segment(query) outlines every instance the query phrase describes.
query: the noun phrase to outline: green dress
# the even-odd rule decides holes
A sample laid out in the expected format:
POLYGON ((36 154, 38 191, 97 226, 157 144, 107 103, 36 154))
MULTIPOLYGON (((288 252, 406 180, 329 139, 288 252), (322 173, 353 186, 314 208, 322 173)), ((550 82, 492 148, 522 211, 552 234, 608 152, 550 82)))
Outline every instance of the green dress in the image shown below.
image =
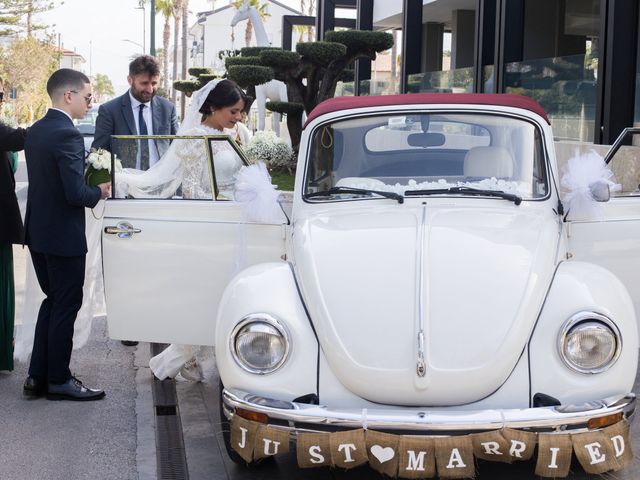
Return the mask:
POLYGON ((3 299, 0 303, 0 370, 13 370, 13 344, 14 332, 15 300, 13 266, 13 258, 12 245, 0 244, 0 299, 3 299))

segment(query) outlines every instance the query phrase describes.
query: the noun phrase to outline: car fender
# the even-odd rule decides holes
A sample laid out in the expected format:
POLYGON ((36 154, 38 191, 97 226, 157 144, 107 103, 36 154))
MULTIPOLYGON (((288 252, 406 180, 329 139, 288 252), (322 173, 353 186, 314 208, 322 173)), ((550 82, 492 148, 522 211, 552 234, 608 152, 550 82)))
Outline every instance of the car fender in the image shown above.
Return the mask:
POLYGON ((558 267, 530 341, 531 398, 536 392, 553 396, 565 404, 601 399, 612 395, 630 392, 634 383, 638 359, 638 334, 634 307, 628 292, 620 280, 608 270, 593 264, 575 261, 561 263, 558 267), (598 313, 609 318, 620 331, 622 343, 619 357, 609 369, 601 373, 587 374, 575 371, 563 362, 559 348, 559 339, 563 327, 569 318, 578 313, 586 311, 598 313))
POLYGON ((309 394, 317 394, 318 362, 318 343, 311 324, 301 300, 292 270, 286 262, 258 264, 243 270, 230 281, 223 294, 218 310, 215 339, 217 364, 221 380, 226 388, 237 388, 275 399, 290 400, 309 394), (287 331, 290 337, 290 348, 287 359, 279 369, 269 374, 260 375, 247 372, 238 363, 233 356, 231 350, 233 330, 242 319, 248 315, 265 312, 279 321, 287 331))

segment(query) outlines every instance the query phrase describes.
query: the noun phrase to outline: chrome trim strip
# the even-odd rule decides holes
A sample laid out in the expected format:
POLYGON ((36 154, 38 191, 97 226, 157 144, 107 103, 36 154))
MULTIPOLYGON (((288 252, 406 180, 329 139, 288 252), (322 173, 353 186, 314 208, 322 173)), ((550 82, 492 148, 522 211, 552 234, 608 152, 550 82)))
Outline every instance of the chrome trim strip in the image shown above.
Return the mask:
MULTIPOLYGON (((453 432, 461 434, 473 431, 492 430, 504 428, 528 429, 543 431, 553 430, 560 431, 570 428, 573 434, 578 429, 585 429, 589 419, 622 412, 626 419, 633 414, 636 404, 636 395, 631 393, 580 404, 522 409, 450 410, 443 408, 426 409, 396 407, 367 409, 366 420, 368 428, 386 430, 404 430, 420 432, 453 432)), ((300 428, 275 425, 271 426, 296 431, 322 431, 312 429, 313 424, 346 429, 363 427, 363 412, 359 409, 333 410, 325 406, 304 404, 271 399, 251 394, 235 389, 223 389, 223 405, 229 417, 233 416, 233 408, 240 408, 254 412, 266 414, 270 419, 309 424, 300 428)))

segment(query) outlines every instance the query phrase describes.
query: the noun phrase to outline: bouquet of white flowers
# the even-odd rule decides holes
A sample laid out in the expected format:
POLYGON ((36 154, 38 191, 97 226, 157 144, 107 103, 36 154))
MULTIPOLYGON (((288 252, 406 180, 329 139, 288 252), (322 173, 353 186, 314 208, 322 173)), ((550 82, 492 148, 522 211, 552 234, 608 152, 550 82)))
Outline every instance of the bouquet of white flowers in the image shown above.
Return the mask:
POLYGON ((285 168, 289 169, 293 167, 292 150, 286 141, 278 137, 273 131, 267 130, 256 132, 244 150, 248 157, 254 162, 261 161, 265 162, 270 168, 285 168))
MULTIPOLYGON (((88 157, 87 158, 88 165, 85 171, 85 179, 88 185, 94 186, 111 181, 111 154, 106 150, 101 148, 97 150, 92 148, 88 157)), ((115 161, 115 171, 118 172, 122 170, 122 165, 119 159, 116 156, 115 161)))

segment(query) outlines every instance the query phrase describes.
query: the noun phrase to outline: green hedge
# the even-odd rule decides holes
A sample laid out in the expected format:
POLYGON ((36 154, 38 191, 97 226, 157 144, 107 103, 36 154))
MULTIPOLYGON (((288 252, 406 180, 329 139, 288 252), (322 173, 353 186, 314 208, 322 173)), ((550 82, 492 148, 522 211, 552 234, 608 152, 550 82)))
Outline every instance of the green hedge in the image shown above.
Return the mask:
POLYGON ((338 58, 345 55, 347 51, 347 47, 343 44, 332 42, 305 42, 303 43, 298 43, 296 49, 299 54, 312 62, 319 65, 325 66, 338 58))
POLYGON ((301 113, 304 111, 304 107, 302 104, 293 102, 274 102, 268 101, 265 106, 269 110, 273 112, 284 114, 297 113, 301 113))
POLYGON ((243 57, 240 56, 236 57, 227 57, 225 60, 225 66, 228 70, 229 67, 239 65, 262 65, 261 57, 257 56, 251 56, 243 57))
POLYGON ((260 57, 262 64, 284 69, 294 68, 296 66, 300 63, 301 57, 298 53, 289 51, 279 50, 266 50, 260 53, 260 57))
POLYGON ((228 74, 229 78, 235 81, 241 88, 246 89, 253 85, 259 85, 268 82, 274 78, 274 73, 272 68, 263 66, 245 65, 236 65, 228 68, 228 74))
POLYGON ((200 81, 196 80, 177 80, 173 82, 173 87, 177 90, 184 93, 189 96, 195 91, 201 88, 200 81))
POLYGON ((273 50, 282 50, 281 48, 275 47, 244 47, 240 49, 241 53, 241 57, 255 57, 259 56, 262 51, 273 50))
POLYGON ((212 74, 213 73, 211 69, 212 68, 204 67, 192 67, 188 69, 189 76, 190 75, 194 77, 199 77, 202 75, 208 74, 212 74))
POLYGON ((201 74, 198 79, 202 87, 211 81, 216 79, 220 77, 214 74, 201 74))
POLYGON ((334 42, 342 44, 346 46, 350 55, 354 52, 372 50, 378 52, 390 49, 393 45, 393 35, 386 32, 372 31, 346 30, 344 31, 330 31, 325 33, 325 40, 328 42, 334 42))

